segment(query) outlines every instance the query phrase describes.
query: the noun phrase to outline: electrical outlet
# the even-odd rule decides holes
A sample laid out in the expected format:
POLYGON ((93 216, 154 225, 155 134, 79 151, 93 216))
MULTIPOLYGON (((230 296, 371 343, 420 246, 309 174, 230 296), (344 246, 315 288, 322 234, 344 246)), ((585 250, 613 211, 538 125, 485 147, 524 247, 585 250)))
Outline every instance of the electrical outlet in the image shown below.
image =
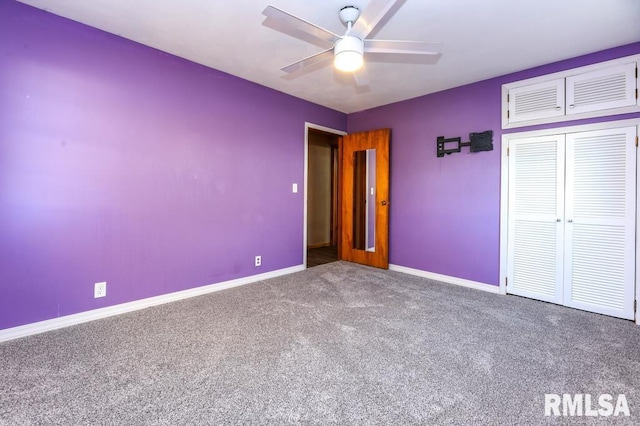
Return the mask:
POLYGON ((94 283, 94 298, 97 298, 106 297, 106 289, 107 283, 105 282, 94 283))
POLYGON ((257 267, 261 266, 261 256, 255 256, 255 266, 257 267))

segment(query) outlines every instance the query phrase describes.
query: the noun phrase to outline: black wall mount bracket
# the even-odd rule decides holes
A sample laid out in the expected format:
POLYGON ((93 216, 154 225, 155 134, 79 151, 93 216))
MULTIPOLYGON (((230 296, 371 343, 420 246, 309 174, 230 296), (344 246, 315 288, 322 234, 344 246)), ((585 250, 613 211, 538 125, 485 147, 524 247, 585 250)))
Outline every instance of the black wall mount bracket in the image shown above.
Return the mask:
POLYGON ((442 136, 437 137, 437 157, 444 157, 445 153, 447 155, 454 153, 461 152, 461 147, 470 146, 470 152, 491 151, 493 150, 493 145, 492 141, 493 131, 489 130, 488 131, 473 133, 469 133, 470 142, 461 142, 461 137, 450 138, 446 138, 442 136))

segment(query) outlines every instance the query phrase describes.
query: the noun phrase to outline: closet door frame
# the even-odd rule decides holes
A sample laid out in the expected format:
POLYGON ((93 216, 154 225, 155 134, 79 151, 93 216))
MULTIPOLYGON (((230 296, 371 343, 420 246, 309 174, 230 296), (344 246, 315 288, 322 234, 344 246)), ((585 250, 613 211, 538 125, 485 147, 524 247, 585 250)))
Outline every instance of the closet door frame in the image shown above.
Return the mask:
MULTIPOLYGON (((506 289, 507 276, 508 226, 509 168, 508 148, 511 139, 531 138, 556 134, 572 133, 632 126, 636 126, 638 134, 640 136, 640 117, 631 119, 621 120, 589 124, 570 126, 523 132, 506 133, 502 135, 501 148, 501 183, 500 206, 500 272, 499 293, 503 295, 507 294, 506 289)), ((640 292, 640 238, 636 238, 635 257, 636 270, 635 289, 635 302, 638 307, 635 314, 635 323, 640 326, 640 302, 639 298, 640 292)), ((636 176, 636 234, 640 233, 640 191, 640 171, 636 176)), ((639 149, 636 149, 636 162, 640 167, 640 158, 639 149)))

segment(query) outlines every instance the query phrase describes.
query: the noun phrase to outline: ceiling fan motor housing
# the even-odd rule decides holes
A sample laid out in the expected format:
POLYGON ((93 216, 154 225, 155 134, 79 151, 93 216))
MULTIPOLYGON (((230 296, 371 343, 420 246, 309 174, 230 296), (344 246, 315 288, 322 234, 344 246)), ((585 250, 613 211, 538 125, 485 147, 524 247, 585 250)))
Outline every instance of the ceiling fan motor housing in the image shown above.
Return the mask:
POLYGON ((364 41, 357 37, 347 35, 337 41, 334 47, 334 65, 340 70, 348 72, 357 71, 363 64, 364 41))

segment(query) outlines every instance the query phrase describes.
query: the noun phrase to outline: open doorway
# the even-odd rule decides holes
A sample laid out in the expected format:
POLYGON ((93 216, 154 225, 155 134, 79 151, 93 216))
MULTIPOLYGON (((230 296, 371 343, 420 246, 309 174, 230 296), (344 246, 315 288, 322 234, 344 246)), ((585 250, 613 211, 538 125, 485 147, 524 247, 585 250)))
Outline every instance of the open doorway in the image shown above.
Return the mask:
POLYGON ((340 192, 338 176, 339 164, 339 140, 343 133, 329 129, 307 125, 307 147, 306 214, 306 267, 312 267, 338 260, 338 241, 340 233, 339 224, 338 198, 340 192))

